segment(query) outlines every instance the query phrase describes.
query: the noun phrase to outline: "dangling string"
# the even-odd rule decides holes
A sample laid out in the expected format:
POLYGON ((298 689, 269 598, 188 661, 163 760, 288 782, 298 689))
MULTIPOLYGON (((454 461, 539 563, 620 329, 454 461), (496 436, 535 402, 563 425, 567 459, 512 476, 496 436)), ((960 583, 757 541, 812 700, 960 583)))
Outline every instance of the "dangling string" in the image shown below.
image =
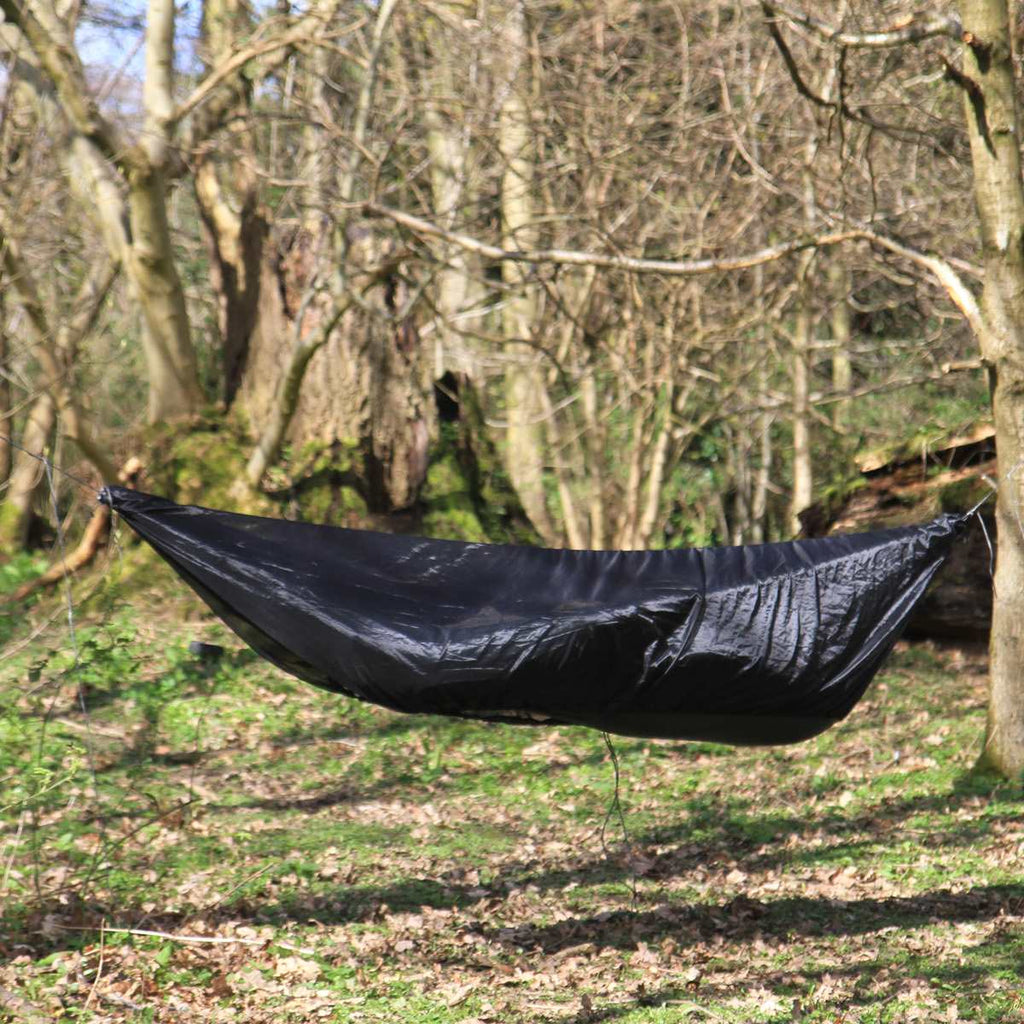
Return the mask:
POLYGON ((63 525, 58 506, 58 499, 53 474, 54 467, 48 458, 37 456, 43 464, 48 484, 51 505, 57 532, 59 557, 61 561, 67 606, 67 613, 69 633, 74 657, 74 665, 77 666, 79 658, 70 575, 67 568, 66 548, 63 525))
POLYGON ((33 452, 23 447, 8 436, 0 434, 0 441, 5 442, 13 448, 43 464, 47 477, 52 481, 52 472, 56 472, 72 481, 77 485, 97 495, 97 489, 94 485, 72 473, 54 464, 46 457, 38 453, 33 452))
POLYGON ((617 752, 608 731, 602 731, 602 736, 610 756, 614 772, 614 790, 612 798, 600 831, 600 838, 603 850, 607 856, 607 846, 605 837, 608 824, 613 816, 617 817, 621 830, 629 864, 632 904, 636 905, 638 898, 638 884, 633 855, 632 845, 620 799, 620 767, 617 752))
POLYGON ((990 577, 994 579, 995 565, 995 552, 984 518, 979 512, 977 515, 990 556, 990 563, 989 565, 990 577))
POLYGON ((980 519, 980 508, 987 502, 996 496, 997 489, 987 477, 981 478, 992 487, 992 490, 964 514, 964 518, 968 520, 971 516, 978 515, 980 519))
MULTIPOLYGON (((57 492, 53 474, 54 469, 75 480, 72 475, 56 468, 47 457, 25 452, 42 462, 48 483, 51 507, 54 517, 57 532, 58 548, 61 563, 67 608, 68 631, 71 644, 73 659, 70 672, 77 673, 81 654, 78 646, 71 579, 67 564, 67 555, 63 524, 59 510, 57 492)), ((76 687, 76 695, 85 723, 90 741, 85 747, 87 760, 94 787, 96 782, 96 772, 91 739, 91 724, 86 703, 84 687, 79 683, 76 687)))
MULTIPOLYGON (((986 495, 964 514, 964 521, 974 517, 978 520, 989 552, 990 560, 989 567, 990 577, 994 578, 995 568, 995 550, 987 526, 980 510, 983 505, 998 495, 998 483, 985 473, 981 478, 990 488, 990 492, 986 495)), ((1024 458, 1021 458, 1005 473, 1003 479, 1008 481, 1018 474, 1024 465, 1024 458)), ((1014 517, 1024 537, 1024 527, 1018 503, 1014 510, 1014 517)))

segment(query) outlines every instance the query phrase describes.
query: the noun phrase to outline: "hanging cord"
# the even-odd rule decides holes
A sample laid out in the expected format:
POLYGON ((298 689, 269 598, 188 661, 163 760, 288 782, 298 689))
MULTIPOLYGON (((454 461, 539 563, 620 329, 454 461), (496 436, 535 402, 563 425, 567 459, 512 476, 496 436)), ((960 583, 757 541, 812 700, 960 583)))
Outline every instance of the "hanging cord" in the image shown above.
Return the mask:
MULTIPOLYGON (((71 577, 67 564, 67 554, 63 523, 59 512, 57 493, 53 472, 56 468, 47 457, 35 456, 43 463, 49 488, 50 502, 55 521, 58 541, 58 549, 61 563, 67 610, 68 631, 72 649, 73 661, 68 673, 72 675, 77 674, 80 660, 80 651, 78 646, 71 577)), ((85 722, 89 741, 86 745, 86 756, 95 789, 96 781, 96 772, 92 747, 91 722, 87 706, 84 686, 79 683, 76 687, 77 700, 85 722)))
MULTIPOLYGON (((67 566, 67 556, 63 525, 58 506, 57 492, 53 475, 54 467, 48 458, 36 456, 42 462, 48 483, 51 507, 57 531, 58 549, 62 568, 67 610, 68 626, 74 659, 73 667, 77 667, 79 658, 70 575, 67 566)), ((82 699, 81 688, 79 688, 80 703, 82 699)))
POLYGON ((997 492, 997 488, 994 482, 987 475, 982 477, 982 480, 992 488, 988 494, 986 495, 963 515, 964 520, 976 515, 980 517, 980 511, 981 507, 996 496, 997 492))
POLYGON ((990 537, 988 529, 980 510, 983 505, 997 494, 998 487, 995 481, 987 474, 982 476, 982 480, 991 488, 990 493, 980 501, 966 514, 968 518, 972 516, 976 517, 981 528, 989 553, 989 567, 990 577, 994 579, 995 565, 995 549, 990 537))
POLYGON ((609 852, 606 840, 606 829, 613 816, 617 817, 622 834, 628 860, 630 875, 631 898, 634 906, 638 903, 638 879, 635 868, 632 845, 620 799, 620 790, 621 774, 617 752, 608 731, 602 731, 602 736, 610 756, 614 773, 614 792, 600 830, 600 839, 603 851, 607 857, 609 852))
MULTIPOLYGON (((94 495, 98 494, 97 488, 92 484, 78 476, 54 464, 45 456, 31 451, 23 447, 8 436, 0 434, 0 441, 5 442, 13 448, 34 459, 43 465, 48 478, 51 482, 51 497, 54 493, 52 486, 52 473, 55 472, 70 480, 80 487, 89 491, 94 495)), ((63 545, 63 537, 60 541, 63 545)))
MULTIPOLYGON (((964 522, 973 517, 977 519, 982 531, 990 556, 989 567, 990 577, 994 578, 995 568, 995 550, 986 524, 980 510, 989 501, 998 495, 998 482, 985 473, 981 478, 990 488, 990 492, 979 501, 963 515, 964 522)), ((1004 474, 1003 480, 1010 480, 1019 473, 1024 464, 1024 458, 1022 458, 1004 474)), ((1021 531, 1024 536, 1024 524, 1019 509, 1014 509, 1014 516, 1021 531)))
MULTIPOLYGON (((48 486, 51 507, 54 517, 57 534, 57 543, 66 597, 68 629, 72 652, 72 664, 63 674, 75 682, 80 664, 80 649, 78 645, 71 577, 67 562, 67 550, 62 519, 60 515, 54 470, 58 471, 95 494, 96 489, 53 465, 49 458, 13 445, 42 463, 48 486)), ((81 683, 77 681, 76 696, 86 726, 85 759, 92 782, 93 793, 98 792, 97 768, 93 750, 94 745, 91 719, 87 707, 85 690, 81 683)), ((39 736, 39 751, 42 755, 46 730, 54 713, 57 697, 56 692, 46 711, 39 736)), ((103 846, 102 842, 93 854, 91 871, 95 871, 103 846)), ((106 822, 100 821, 97 828, 102 838, 106 831, 106 822)), ((36 834, 38 823, 33 822, 33 842, 37 855, 36 834)))

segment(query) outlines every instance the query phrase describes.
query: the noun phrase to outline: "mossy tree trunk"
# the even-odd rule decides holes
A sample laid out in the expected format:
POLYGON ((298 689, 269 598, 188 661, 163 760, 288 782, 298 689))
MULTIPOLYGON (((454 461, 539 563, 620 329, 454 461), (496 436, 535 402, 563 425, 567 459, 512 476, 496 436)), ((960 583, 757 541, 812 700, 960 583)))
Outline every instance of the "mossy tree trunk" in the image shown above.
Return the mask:
POLYGON ((999 543, 994 585, 988 725, 984 762, 1010 778, 1024 773, 1024 534, 1020 515, 1024 504, 1024 475, 1018 471, 1024 462, 1024 188, 1021 177, 1020 140, 1010 16, 1006 0, 964 0, 960 5, 965 39, 963 71, 964 110, 971 144, 975 198, 979 217, 984 264, 982 355, 989 372, 1000 470, 997 514, 999 543))
MULTIPOLYGON (((9 438, 13 436, 14 426, 10 381, 6 372, 0 372, 0 435, 9 438)), ((6 327, 6 318, 3 291, 0 289, 0 371, 6 370, 8 364, 10 347, 6 327)), ((12 470, 12 456, 13 450, 10 445, 0 439, 0 491, 4 488, 8 481, 12 470)))
POLYGON ((263 253, 259 299, 237 400, 259 435, 245 473, 250 485, 258 486, 286 443, 340 444, 361 454, 366 496, 374 512, 412 506, 425 477, 427 444, 431 428, 430 388, 424 377, 428 361, 406 305, 409 295, 388 242, 360 221, 353 204, 366 187, 361 174, 375 111, 378 63, 390 40, 389 28, 397 0, 381 0, 369 30, 369 58, 358 70, 331 65, 335 58, 325 51, 318 56, 306 85, 306 100, 315 117, 304 133, 313 172, 300 225, 272 232, 263 253), (345 110, 332 83, 345 75, 359 75, 354 106, 345 110), (333 221, 324 213, 333 210, 337 215, 333 221), (349 143, 339 149, 339 136, 349 143))

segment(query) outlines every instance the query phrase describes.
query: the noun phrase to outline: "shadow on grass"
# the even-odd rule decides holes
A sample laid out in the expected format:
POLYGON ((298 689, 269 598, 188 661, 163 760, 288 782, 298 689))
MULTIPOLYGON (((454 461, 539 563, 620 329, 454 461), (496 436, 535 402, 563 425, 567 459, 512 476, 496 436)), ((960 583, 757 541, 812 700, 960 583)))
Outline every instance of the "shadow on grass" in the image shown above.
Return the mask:
POLYGON ((562 1015, 553 1016, 547 1013, 537 1019, 542 1020, 547 1024, 604 1024, 624 1018, 640 1010, 686 1004, 692 1008, 702 1010, 683 990, 674 986, 668 986, 649 992, 644 990, 643 985, 637 985, 638 991, 632 998, 618 999, 612 1003, 595 1000, 595 1005, 562 1015))
MULTIPOLYGON (((678 949, 721 938, 739 942, 770 939, 779 941, 863 935, 893 929, 903 930, 944 923, 993 921, 1004 915, 1019 915, 1024 909, 1024 884, 984 886, 958 893, 942 889, 911 896, 843 900, 821 896, 796 896, 765 902, 740 895, 726 902, 666 903, 651 909, 621 910, 568 918, 554 923, 527 923, 507 928, 469 918, 461 928, 502 949, 549 955, 578 946, 634 951, 640 941, 654 946, 670 938, 678 949)), ((327 927, 379 921, 389 912, 429 908, 458 910, 472 907, 480 900, 478 887, 448 885, 427 879, 410 879, 388 885, 349 886, 330 893, 306 894, 273 901, 247 896, 191 913, 155 913, 132 907, 111 907, 58 900, 6 921, 8 934, 0 950, 5 958, 31 949, 38 952, 75 947, 97 941, 100 927, 142 928, 163 931, 188 930, 191 921, 201 918, 208 926, 223 921, 274 925, 311 924, 327 927), (52 924, 55 919, 68 922, 65 934, 52 924), (49 921, 45 936, 39 925, 49 921)), ((502 908, 492 900, 488 915, 500 917, 502 908)))
POLYGON ((825 897, 788 897, 766 903, 740 896, 726 903, 665 904, 652 910, 610 912, 543 925, 527 924, 514 929, 495 929, 481 926, 476 930, 485 938, 519 948, 552 953, 587 942, 599 948, 635 949, 638 942, 657 943, 669 937, 678 945, 704 941, 718 935, 742 940, 757 935, 785 940, 865 934, 888 928, 908 929, 936 923, 992 920, 1004 914, 1019 914, 1024 906, 1024 885, 985 886, 961 893, 939 890, 915 896, 842 900, 825 897))

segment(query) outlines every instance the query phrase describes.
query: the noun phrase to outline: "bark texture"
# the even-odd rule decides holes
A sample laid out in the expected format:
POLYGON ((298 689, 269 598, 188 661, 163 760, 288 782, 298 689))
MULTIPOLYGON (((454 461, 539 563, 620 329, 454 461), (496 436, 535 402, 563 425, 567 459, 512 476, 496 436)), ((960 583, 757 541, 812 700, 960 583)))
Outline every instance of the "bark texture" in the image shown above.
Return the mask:
POLYGON ((995 575, 988 724, 984 761, 1003 774, 1014 778, 1024 773, 1024 535, 1020 516, 1024 503, 1024 477, 1019 471, 1024 459, 1024 205, 1019 148, 1019 130, 1009 13, 1006 0, 964 0, 960 6, 964 30, 964 108, 970 139, 985 272, 982 309, 985 329, 979 334, 983 359, 989 371, 999 462, 999 490, 997 512, 999 548, 995 575))
MULTIPOLYGON (((506 463, 510 477, 527 515, 547 545, 557 545, 559 538, 547 506, 544 482, 544 423, 547 404, 541 394, 545 386, 536 348, 528 343, 538 318, 536 286, 529 285, 525 269, 511 262, 502 263, 502 279, 511 291, 503 309, 502 326, 506 339, 505 398, 507 414, 506 463)), ((504 165, 501 183, 501 210, 504 247, 509 250, 534 248, 537 240, 533 204, 534 178, 534 148, 529 121, 528 91, 529 87, 528 41, 524 5, 517 2, 506 16, 503 38, 507 66, 500 85, 505 96, 499 113, 498 144, 504 165)))
POLYGON ((792 340, 792 385, 793 405, 792 424, 793 440, 792 489, 790 513, 790 529, 795 536, 801 531, 800 513, 810 507, 813 502, 813 475, 810 412, 810 368, 813 319, 812 298, 811 260, 805 257, 801 261, 797 278, 797 308, 792 340))

